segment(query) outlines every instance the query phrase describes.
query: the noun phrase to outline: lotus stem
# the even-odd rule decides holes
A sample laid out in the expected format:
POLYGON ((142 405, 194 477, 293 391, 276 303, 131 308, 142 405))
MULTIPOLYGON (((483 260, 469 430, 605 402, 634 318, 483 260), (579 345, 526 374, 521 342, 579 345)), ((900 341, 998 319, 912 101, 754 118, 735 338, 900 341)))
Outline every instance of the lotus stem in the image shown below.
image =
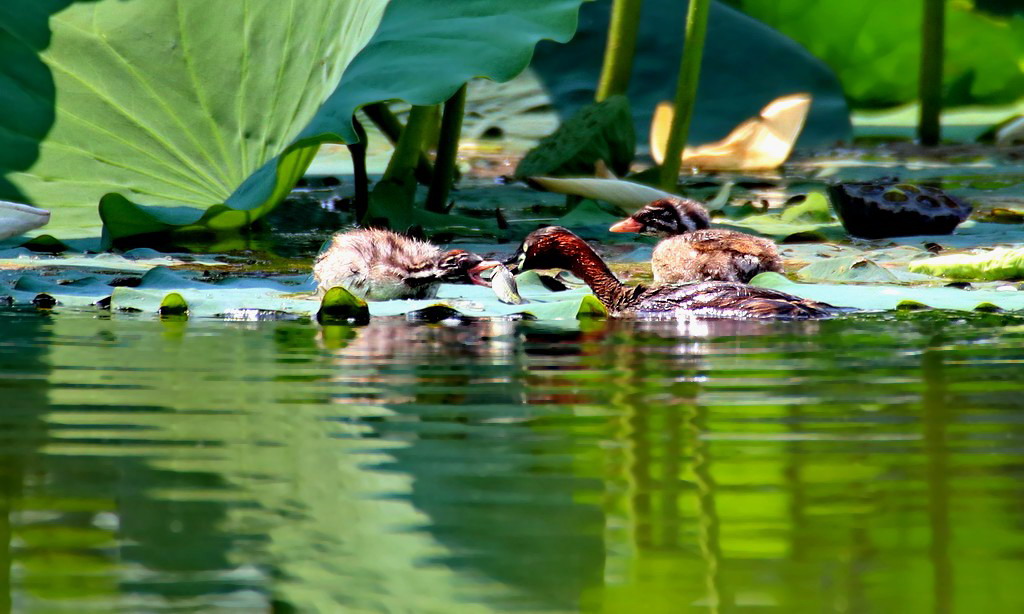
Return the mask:
POLYGON ((697 91, 704 43, 706 36, 710 0, 689 0, 685 30, 685 42, 681 60, 674 106, 674 114, 661 172, 661 187, 668 191, 674 191, 677 185, 681 162, 681 155, 686 143, 697 91))
POLYGON ((614 0, 610 21, 602 71, 596 95, 596 101, 600 102, 613 95, 626 93, 629 85, 634 58, 643 0, 614 0))
POLYGON ((467 85, 463 84, 444 104, 434 165, 433 179, 430 185, 425 206, 426 210, 441 213, 446 212, 450 190, 455 180, 454 171, 465 108, 467 85))
POLYGON ((919 86, 920 112, 918 128, 918 137, 922 145, 935 146, 941 141, 942 84, 945 16, 945 0, 923 0, 923 12, 921 57, 919 86))
POLYGON ((352 159, 355 189, 354 202, 355 218, 358 222, 362 222, 368 211, 369 199, 369 182, 366 165, 367 135, 363 125, 353 116, 353 126, 359 140, 355 143, 347 145, 352 159))
MULTIPOLYGON (((399 142, 403 128, 402 123, 384 101, 363 106, 362 111, 387 138, 394 146, 399 142)), ((425 152, 421 152, 418 160, 415 174, 418 182, 426 186, 431 180, 433 171, 429 157, 425 152)))
POLYGON ((413 106, 410 111, 408 119, 395 146, 395 150, 383 176, 383 180, 395 180, 413 176, 419 157, 422 152, 422 145, 426 131, 428 130, 433 111, 430 106, 413 106))

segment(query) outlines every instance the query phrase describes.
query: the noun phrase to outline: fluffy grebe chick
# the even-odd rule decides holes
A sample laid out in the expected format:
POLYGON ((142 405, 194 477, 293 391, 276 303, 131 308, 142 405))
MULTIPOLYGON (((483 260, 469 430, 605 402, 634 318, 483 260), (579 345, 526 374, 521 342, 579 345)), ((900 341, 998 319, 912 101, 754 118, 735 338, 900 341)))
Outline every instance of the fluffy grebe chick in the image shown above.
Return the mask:
POLYGON ((537 230, 528 235, 510 262, 520 270, 557 268, 568 270, 584 280, 613 316, 634 315, 650 317, 684 317, 688 316, 748 319, 776 318, 785 319, 802 319, 828 317, 835 308, 828 304, 811 301, 770 289, 755 287, 736 282, 715 281, 627 287, 614 276, 606 264, 586 242, 563 227, 552 226, 537 230))
POLYGON ((443 251, 433 244, 387 230, 370 228, 352 230, 335 234, 327 248, 318 256, 313 268, 313 274, 321 295, 332 287, 341 286, 358 296, 370 300, 386 300, 408 298, 430 298, 435 296, 440 283, 474 283, 480 285, 489 285, 478 275, 482 271, 501 263, 494 261, 485 261, 478 255, 462 250, 443 251))
POLYGON ((667 198, 651 202, 628 218, 615 224, 609 229, 613 232, 635 232, 647 235, 667 237, 656 246, 652 255, 652 273, 656 282, 665 283, 714 280, 748 282, 759 273, 768 271, 783 272, 782 260, 773 241, 731 230, 710 228, 710 219, 707 211, 698 201, 682 198, 667 198))

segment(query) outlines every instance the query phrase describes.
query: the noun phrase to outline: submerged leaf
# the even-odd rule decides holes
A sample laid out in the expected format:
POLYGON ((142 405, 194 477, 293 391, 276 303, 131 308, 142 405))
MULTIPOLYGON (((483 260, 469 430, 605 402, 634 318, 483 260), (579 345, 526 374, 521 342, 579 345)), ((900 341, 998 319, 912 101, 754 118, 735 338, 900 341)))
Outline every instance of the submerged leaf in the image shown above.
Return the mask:
POLYGON ((1024 278, 1024 247, 1010 248, 997 248, 983 253, 973 254, 952 254, 909 263, 908 268, 912 271, 956 279, 969 280, 1007 280, 1024 278))
MULTIPOLYGON (((759 116, 741 123, 725 138, 717 142, 685 149, 682 154, 683 168, 694 167, 706 170, 770 170, 782 165, 788 157, 804 125, 811 103, 811 97, 807 94, 794 94, 775 99, 761 110, 759 116)), ((672 104, 667 102, 658 104, 652 123, 650 144, 652 156, 659 164, 663 163, 674 112, 672 104)))

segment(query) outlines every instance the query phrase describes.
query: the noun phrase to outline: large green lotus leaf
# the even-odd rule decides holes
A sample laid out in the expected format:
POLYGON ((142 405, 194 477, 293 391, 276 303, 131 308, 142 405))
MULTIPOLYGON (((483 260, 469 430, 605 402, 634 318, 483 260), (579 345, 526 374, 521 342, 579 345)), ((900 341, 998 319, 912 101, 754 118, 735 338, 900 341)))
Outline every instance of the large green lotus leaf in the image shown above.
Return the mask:
POLYGON ((884 284, 861 285, 857 284, 815 284, 794 282, 777 273, 762 273, 750 281, 751 285, 779 290, 801 297, 829 303, 836 306, 868 310, 890 310, 905 306, 924 306, 940 309, 965 310, 985 309, 993 306, 1005 310, 1024 310, 1024 291, 970 290, 948 287, 915 287, 884 284))
POLYGON ((337 89, 304 134, 312 137, 328 131, 345 143, 357 140, 351 122, 352 114, 362 106, 374 102, 399 99, 415 105, 431 105, 444 102, 470 78, 484 76, 500 82, 511 80, 528 65, 536 43, 544 39, 564 42, 570 39, 575 31, 580 0, 391 0, 380 26, 370 42, 348 67, 337 89))
MULTIPOLYGON (((822 2, 818 0, 730 0, 731 4, 796 40, 836 71, 850 100, 858 107, 880 107, 900 104, 917 98, 922 8, 922 0, 869 0, 822 2)), ((1020 70, 1024 57, 1024 11, 1020 7, 1001 15, 985 12, 977 2, 951 0, 947 3, 944 71, 946 104, 950 105, 1010 103, 1018 99, 1024 89, 1024 73, 1020 70)))
MULTIPOLYGON (((758 114, 762 107, 779 96, 801 92, 810 93, 814 99, 798 146, 828 145, 850 136, 851 127, 842 87, 827 66, 789 38, 751 18, 717 2, 712 1, 695 111, 688 138, 691 144, 705 143, 723 138, 740 123, 758 114)), ((631 101, 638 141, 646 143, 654 107, 660 101, 674 99, 687 5, 683 0, 646 0, 643 4, 636 56, 628 96, 631 101)), ((611 0, 600 0, 583 4, 578 33, 568 45, 540 44, 532 66, 552 95, 562 117, 568 117, 593 100, 601 68, 611 0)))
POLYGON ((374 34, 387 0, 311 0, 274 2, 183 0, 52 0, 37 2, 7 2, 0 9, 0 199, 30 203, 53 211, 46 232, 64 240, 99 237, 98 203, 108 239, 193 224, 217 228, 237 227, 259 217, 285 195, 308 165, 317 144, 312 140, 292 145, 339 82, 345 67, 374 34))

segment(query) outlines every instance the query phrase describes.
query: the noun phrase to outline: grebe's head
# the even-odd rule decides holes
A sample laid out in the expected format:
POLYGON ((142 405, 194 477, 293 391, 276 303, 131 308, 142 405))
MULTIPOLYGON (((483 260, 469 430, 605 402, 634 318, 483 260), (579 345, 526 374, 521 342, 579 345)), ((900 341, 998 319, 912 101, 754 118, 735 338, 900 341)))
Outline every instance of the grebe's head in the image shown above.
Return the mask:
POLYGON ((661 237, 672 236, 710 227, 710 219, 707 211, 698 201, 682 198, 666 198, 650 202, 630 217, 615 224, 608 229, 613 232, 633 232, 661 237))
POLYGON ((489 282, 480 277, 480 273, 502 263, 495 261, 486 261, 478 255, 464 250, 455 249, 442 254, 438 261, 437 267, 439 272, 438 276, 440 280, 453 283, 464 283, 468 281, 474 284, 485 286, 490 286, 489 282))
POLYGON ((593 250, 579 237, 564 227, 556 226, 549 226, 534 231, 525 238, 515 254, 504 264, 517 272, 533 269, 548 269, 557 268, 570 269, 572 263, 578 261, 585 255, 593 254, 593 250))

